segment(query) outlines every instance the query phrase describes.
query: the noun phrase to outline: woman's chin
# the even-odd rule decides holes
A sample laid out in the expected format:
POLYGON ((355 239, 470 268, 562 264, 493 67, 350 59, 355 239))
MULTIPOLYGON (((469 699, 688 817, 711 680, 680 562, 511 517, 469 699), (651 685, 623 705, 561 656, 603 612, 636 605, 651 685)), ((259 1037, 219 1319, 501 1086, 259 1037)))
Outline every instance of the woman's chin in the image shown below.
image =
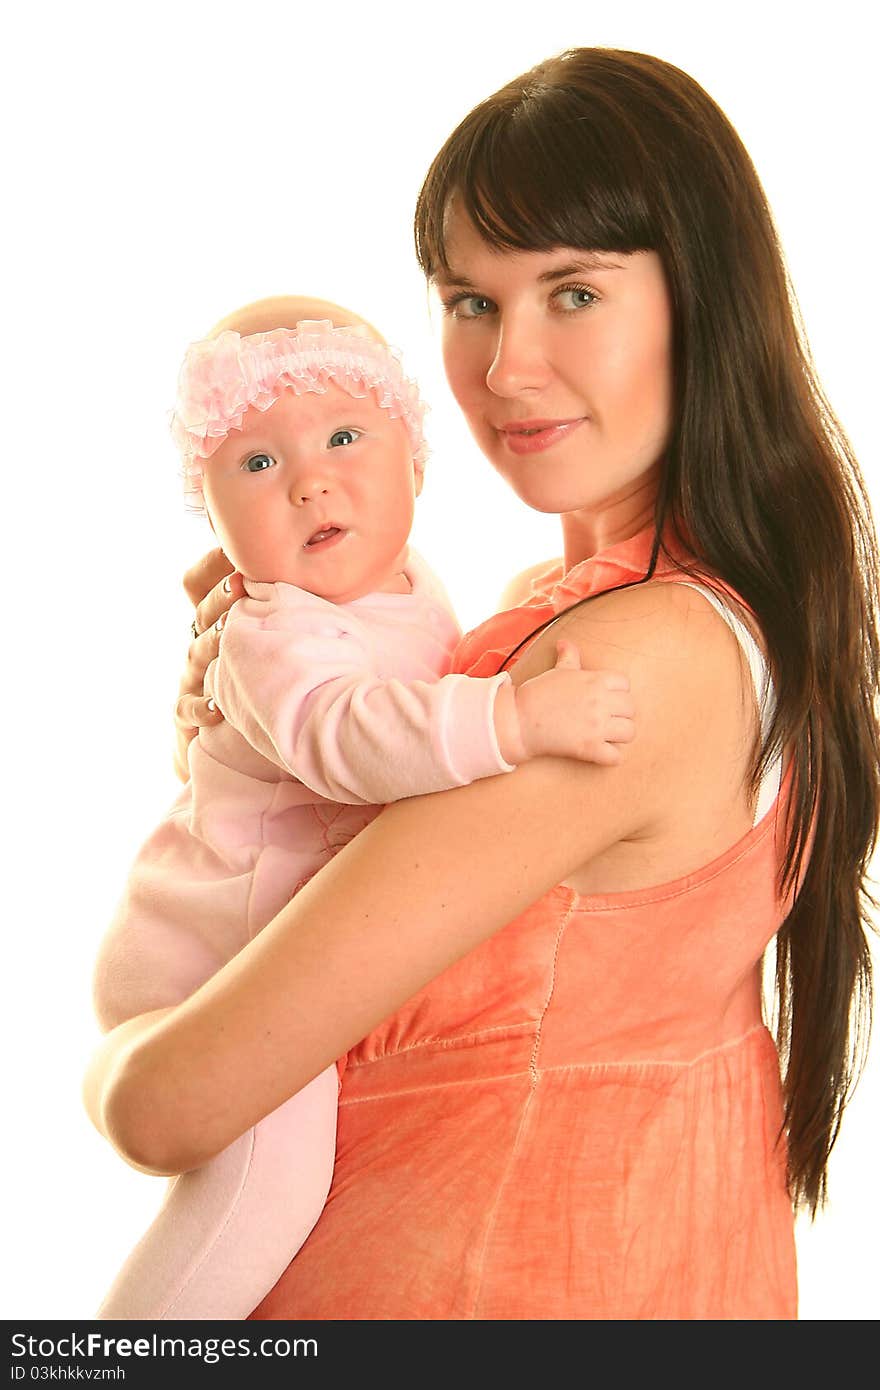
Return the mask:
POLYGON ((602 498, 591 495, 584 487, 549 487, 545 481, 537 480, 513 479, 506 475, 502 475, 509 486, 520 500, 533 511, 549 515, 559 515, 582 510, 591 510, 602 506, 602 498))

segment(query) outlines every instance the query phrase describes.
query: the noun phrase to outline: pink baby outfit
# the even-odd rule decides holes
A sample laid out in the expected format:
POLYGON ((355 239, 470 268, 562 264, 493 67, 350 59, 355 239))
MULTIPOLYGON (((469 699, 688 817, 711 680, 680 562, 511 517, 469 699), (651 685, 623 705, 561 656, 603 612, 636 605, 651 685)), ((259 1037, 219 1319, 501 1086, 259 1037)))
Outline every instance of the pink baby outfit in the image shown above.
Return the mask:
MULTIPOLYGON (((246 582, 247 596, 232 606, 205 686, 225 715, 225 723, 201 730, 189 751, 190 779, 166 818, 140 850, 96 965, 94 995, 99 1023, 106 1030, 137 1014, 182 1001, 211 976, 269 922, 300 886, 376 815, 384 802, 457 785, 510 770, 498 748, 493 716, 495 698, 507 675, 481 680, 446 673, 460 633, 444 590, 424 562, 410 550, 406 571, 412 593, 374 593, 340 606, 288 585, 246 582)), ((245 1317, 285 1268, 319 1215, 332 1176, 338 1084, 333 1066, 204 1167, 171 1180, 164 1205, 118 1276, 98 1313, 104 1319, 212 1319, 245 1317)))
MULTIPOLYGON (((793 1215, 786 1189, 781 1088, 776 1048, 761 1015, 761 957, 789 910, 777 889, 789 780, 750 830, 716 859, 686 875, 634 891, 583 895, 561 884, 427 985, 350 1051, 340 1093, 335 1177, 320 1219, 284 1275, 252 1315, 253 1319, 500 1320, 790 1319, 797 1315, 793 1215)), ((572 603, 641 578, 648 570, 652 536, 646 531, 562 574, 558 567, 541 576, 525 604, 491 618, 461 642, 455 668, 478 676, 495 672, 521 640, 572 603)), ((687 578, 661 558, 655 578, 678 583, 687 578)))

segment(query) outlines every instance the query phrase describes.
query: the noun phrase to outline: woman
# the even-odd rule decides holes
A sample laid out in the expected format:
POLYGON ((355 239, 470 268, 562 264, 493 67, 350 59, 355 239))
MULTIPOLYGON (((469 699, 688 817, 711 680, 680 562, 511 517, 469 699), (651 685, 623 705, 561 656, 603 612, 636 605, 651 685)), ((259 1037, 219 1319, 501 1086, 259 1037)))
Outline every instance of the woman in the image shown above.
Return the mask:
MULTIPOLYGON (((827 1162, 863 1046, 870 985, 863 882, 878 819, 876 548, 857 466, 814 378, 796 326, 770 214, 746 152, 715 104, 679 70, 645 55, 577 49, 518 78, 469 114, 432 164, 415 214, 418 256, 444 304, 444 356, 451 387, 482 450, 530 507, 561 515, 564 559, 514 582, 502 612, 463 641, 457 666, 481 676, 509 661, 516 681, 549 666, 560 631, 578 644, 585 665, 624 670, 636 698, 638 738, 615 769, 544 759, 510 776, 391 806, 294 899, 260 937, 184 1005, 131 1021, 107 1039, 88 1078, 92 1109, 127 1160, 157 1173, 202 1163, 344 1053, 335 1185, 314 1233, 254 1316, 313 1318, 792 1318, 796 1311, 792 1206, 816 1210, 825 1197, 827 1162), (778 1053, 762 1021, 761 959, 775 938, 778 1053)), ((201 631, 231 602, 215 555, 190 580, 201 631)), ((216 640, 207 632, 193 644, 178 715, 182 726, 208 720, 197 687, 216 640)))

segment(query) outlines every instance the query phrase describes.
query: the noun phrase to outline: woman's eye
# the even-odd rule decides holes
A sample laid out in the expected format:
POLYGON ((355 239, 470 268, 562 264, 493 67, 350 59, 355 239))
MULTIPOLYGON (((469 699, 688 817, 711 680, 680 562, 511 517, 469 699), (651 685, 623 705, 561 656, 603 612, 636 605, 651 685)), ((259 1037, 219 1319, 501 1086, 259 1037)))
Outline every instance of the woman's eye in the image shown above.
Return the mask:
POLYGON ((566 312, 574 310, 589 308, 597 302, 597 296, 592 290, 585 286, 571 286, 558 289, 556 296, 557 301, 566 312))
POLYGON ((360 435, 360 432, 352 429, 345 428, 335 431, 331 436, 329 442, 329 448, 344 447, 353 444, 360 435))
POLYGON ((443 300, 444 310, 454 317, 465 319, 473 319, 483 317, 491 313, 496 306, 491 299, 480 295, 458 294, 443 300))
POLYGON ((243 463, 242 468, 247 471, 254 473, 267 470, 275 465, 275 461, 272 457, 265 453, 258 453, 251 456, 243 463))

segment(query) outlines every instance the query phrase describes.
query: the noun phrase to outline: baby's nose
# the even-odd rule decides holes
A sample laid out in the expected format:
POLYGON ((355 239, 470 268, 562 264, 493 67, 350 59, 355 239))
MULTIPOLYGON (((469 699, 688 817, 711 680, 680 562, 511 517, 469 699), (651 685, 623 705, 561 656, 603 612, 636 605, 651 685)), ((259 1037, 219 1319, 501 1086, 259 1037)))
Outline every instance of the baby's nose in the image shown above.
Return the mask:
POLYGON ((301 477, 295 481, 291 490, 291 499, 295 505, 302 505, 328 493, 328 479, 315 475, 301 477))

